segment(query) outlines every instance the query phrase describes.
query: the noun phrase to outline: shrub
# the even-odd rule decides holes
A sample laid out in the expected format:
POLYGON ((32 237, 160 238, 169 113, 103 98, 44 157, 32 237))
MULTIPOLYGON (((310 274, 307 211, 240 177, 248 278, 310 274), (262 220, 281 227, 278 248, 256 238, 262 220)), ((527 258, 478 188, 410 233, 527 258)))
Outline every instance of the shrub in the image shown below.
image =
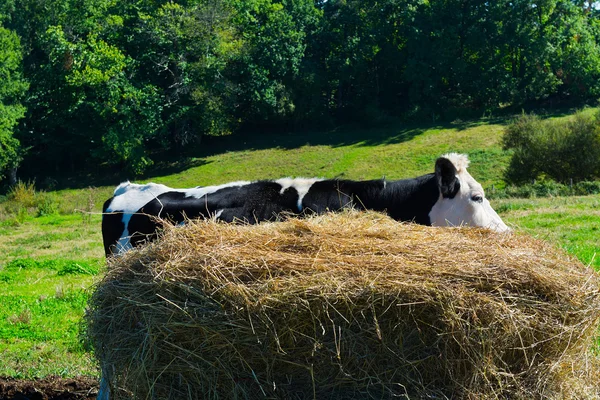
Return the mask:
POLYGON ((36 214, 37 217, 56 214, 58 207, 56 202, 52 196, 46 193, 41 193, 37 195, 36 203, 37 207, 36 214))
POLYGON ((491 199, 512 198, 528 198, 558 196, 578 196, 585 195, 600 194, 600 181, 584 181, 575 183, 572 185, 558 183, 554 181, 543 180, 532 184, 525 184, 517 186, 510 185, 502 189, 487 192, 487 197, 491 199))
POLYGON ((19 226, 25 222, 28 218, 29 214, 27 209, 23 207, 19 207, 18 209, 14 210, 13 214, 14 214, 11 225, 14 226, 19 226))
POLYGON ((575 194, 579 195, 583 195, 596 194, 600 193, 600 181, 582 181, 584 182, 579 182, 574 186, 575 194))
POLYGON ((550 178, 559 182, 591 180, 600 176, 600 127, 599 114, 593 115, 579 111, 568 121, 541 120, 537 115, 523 115, 511 123, 506 130, 503 139, 503 146, 505 150, 512 149, 514 153, 506 173, 506 179, 510 182, 518 184, 537 179, 550 178))
POLYGON ((35 183, 31 181, 26 182, 18 181, 15 185, 11 187, 7 195, 8 200, 22 207, 26 208, 35 207, 36 199, 35 183))
POLYGON ((7 213, 13 215, 16 219, 17 223, 21 223, 32 213, 37 217, 56 214, 59 208, 59 203, 54 195, 41 191, 36 191, 34 182, 30 181, 27 182, 19 181, 15 185, 11 187, 6 197, 6 204, 4 208, 7 213))

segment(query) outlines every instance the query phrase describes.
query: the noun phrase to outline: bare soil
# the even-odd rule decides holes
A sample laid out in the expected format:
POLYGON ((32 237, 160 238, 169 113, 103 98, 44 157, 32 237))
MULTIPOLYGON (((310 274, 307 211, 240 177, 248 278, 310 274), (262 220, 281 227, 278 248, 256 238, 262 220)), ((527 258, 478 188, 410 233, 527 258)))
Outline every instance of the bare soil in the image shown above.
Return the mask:
POLYGON ((53 377, 45 377, 47 378, 36 380, 25 380, 9 378, 0 378, 0 400, 92 400, 96 398, 98 387, 98 380, 90 377, 67 378, 53 377))

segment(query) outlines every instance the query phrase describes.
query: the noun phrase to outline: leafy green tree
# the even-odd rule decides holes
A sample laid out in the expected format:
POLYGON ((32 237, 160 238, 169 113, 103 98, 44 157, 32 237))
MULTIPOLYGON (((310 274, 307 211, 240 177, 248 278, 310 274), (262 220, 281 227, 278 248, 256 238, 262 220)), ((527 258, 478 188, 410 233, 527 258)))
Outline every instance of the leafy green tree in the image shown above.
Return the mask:
MULTIPOLYGON (((101 163, 125 167, 135 173, 140 173, 151 164, 156 153, 164 153, 173 147, 197 141, 202 134, 219 134, 231 132, 232 112, 226 107, 219 107, 222 102, 233 108, 234 101, 227 103, 229 86, 218 79, 230 54, 236 51, 235 39, 226 23, 229 14, 219 1, 178 3, 141 1, 129 2, 97 1, 79 3, 73 0, 63 0, 62 14, 50 19, 39 18, 26 67, 35 95, 30 98, 29 128, 21 131, 21 140, 31 148, 31 161, 61 170, 73 170, 91 157, 101 163)), ((12 20, 25 19, 26 13, 22 10, 12 15, 12 20)), ((33 0, 23 0, 32 6, 38 4, 33 0)), ((27 36, 32 33, 24 30, 23 35, 27 36)))
POLYGON ((67 134, 63 141, 71 146, 79 146, 82 155, 91 155, 99 159, 103 159, 109 163, 125 166, 135 173, 140 173, 152 162, 145 152, 144 143, 155 135, 160 123, 160 99, 152 85, 136 86, 129 77, 132 71, 133 60, 123 54, 121 50, 101 39, 94 33, 89 33, 85 39, 74 42, 68 41, 62 27, 49 27, 46 37, 51 66, 62 66, 63 85, 71 95, 69 124, 65 130, 67 134))
POLYGON ((228 73, 232 80, 238 84, 238 101, 241 106, 238 112, 239 118, 246 123, 261 123, 265 121, 279 122, 293 115, 295 108, 293 92, 299 83, 301 65, 307 46, 307 32, 314 28, 320 14, 315 8, 311 0, 285 0, 281 2, 266 0, 233 0, 232 4, 235 11, 233 23, 239 33, 242 48, 239 54, 228 67, 228 73))
POLYGON ((21 48, 18 37, 15 33, 8 30, 0 26, 0 180, 8 173, 14 172, 19 164, 22 160, 22 152, 19 141, 13 135, 15 127, 19 119, 23 117, 25 110, 21 103, 28 86, 22 75, 21 68, 22 57, 21 52, 21 48))
POLYGON ((595 99, 600 93, 600 14, 598 2, 563 0, 492 2, 484 0, 334 0, 132 0, 6 0, 0 3, 0 22, 19 36, 23 52, 22 72, 31 87, 22 101, 26 114, 16 126, 12 122, 10 148, 15 148, 15 137, 28 152, 22 166, 34 175, 42 164, 45 171, 75 171, 81 163, 125 168, 140 174, 158 158, 199 144, 203 135, 224 135, 244 130, 276 129, 291 123, 301 126, 356 121, 371 123, 393 116, 416 119, 452 118, 506 105, 518 105, 560 96, 582 100, 595 99))
POLYGON ((581 12, 582 7, 570 2, 558 2, 554 11, 548 22, 548 29, 553 38, 553 51, 547 60, 560 84, 559 89, 561 93, 585 98, 600 95, 600 49, 597 39, 600 32, 600 21, 589 16, 587 8, 593 6, 592 2, 588 2, 584 7, 585 12, 581 12))

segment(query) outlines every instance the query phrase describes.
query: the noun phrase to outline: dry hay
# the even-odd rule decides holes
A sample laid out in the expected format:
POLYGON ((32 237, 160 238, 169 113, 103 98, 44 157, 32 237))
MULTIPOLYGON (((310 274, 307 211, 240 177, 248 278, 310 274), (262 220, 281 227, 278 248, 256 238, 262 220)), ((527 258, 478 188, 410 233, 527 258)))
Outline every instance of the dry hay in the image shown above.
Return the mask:
POLYGON ((282 399, 431 398, 599 398, 598 359, 592 352, 600 320, 600 279, 595 272, 546 243, 521 235, 502 235, 479 229, 437 228, 398 223, 377 213, 348 212, 251 226, 202 221, 167 229, 162 240, 110 261, 108 275, 99 283, 89 304, 87 333, 112 384, 123 389, 118 398, 189 399, 278 398, 282 399))

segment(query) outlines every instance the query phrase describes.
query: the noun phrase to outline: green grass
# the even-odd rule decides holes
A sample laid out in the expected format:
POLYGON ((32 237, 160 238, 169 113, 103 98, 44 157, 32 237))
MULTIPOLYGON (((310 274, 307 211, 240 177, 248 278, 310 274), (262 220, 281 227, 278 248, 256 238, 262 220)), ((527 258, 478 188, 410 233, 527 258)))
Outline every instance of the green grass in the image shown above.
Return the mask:
POLYGON ((99 215, 83 216, 79 214, 60 215, 56 214, 37 217, 28 214, 20 223, 9 217, 0 222, 0 361, 0 375, 22 378, 33 378, 51 375, 68 376, 98 374, 91 355, 80 342, 80 326, 90 288, 104 266, 99 215))
MULTIPOLYGON (((90 355, 80 341, 80 323, 91 286, 103 273, 104 261, 99 215, 103 201, 110 197, 119 180, 115 179, 112 185, 97 188, 69 189, 46 193, 32 192, 32 184, 23 184, 12 199, 0 203, 0 375, 27 378, 56 374, 66 376, 97 373, 90 355)), ((173 164, 139 182, 153 181, 177 187, 217 184, 235 180, 248 180, 297 176, 341 177, 351 179, 404 178, 431 172, 436 158, 446 152, 466 152, 472 160, 470 172, 486 188, 502 189, 505 185, 502 176, 511 155, 501 150, 500 141, 505 121, 477 121, 433 126, 395 126, 378 129, 341 129, 310 133, 216 138, 207 139, 212 153, 199 153, 183 162, 173 164)), ((582 197, 493 200, 493 205, 509 225, 556 244, 584 262, 600 270, 600 195, 582 197)))
POLYGON ((101 215, 92 215, 90 221, 77 214, 69 215, 54 215, 35 218, 28 217, 18 224, 9 219, 0 223, 0 265, 13 259, 21 257, 40 258, 63 258, 67 253, 69 258, 80 259, 100 259, 103 254, 100 226, 101 215))
POLYGON ((43 259, 21 258, 7 262, 0 271, 0 360, 0 376, 9 376, 23 378, 43 377, 49 375, 71 376, 76 375, 91 375, 97 372, 91 356, 81 343, 81 321, 89 294, 89 289, 102 264, 95 260, 43 259))
POLYGON ((592 195, 588 196, 556 197, 529 199, 512 199, 496 200, 493 204, 506 223, 537 237, 553 242, 578 258, 585 264, 592 266, 600 272, 600 195, 592 195))
POLYGON ((485 124, 466 127, 449 124, 443 127, 403 129, 398 127, 376 130, 318 132, 309 134, 284 136, 276 146, 268 147, 263 143, 256 145, 248 140, 245 145, 253 150, 240 148, 240 144, 227 138, 217 143, 221 152, 217 154, 191 160, 190 164, 201 164, 180 172, 167 175, 152 176, 152 180, 175 187, 188 187, 221 183, 241 179, 248 180, 278 178, 285 176, 299 176, 342 177, 352 179, 369 179, 380 178, 385 175, 389 179, 405 178, 432 172, 435 159, 445 152, 468 152, 472 160, 472 172, 484 186, 503 186, 502 176, 498 172, 507 165, 510 156, 501 150, 500 141, 503 124, 485 124))

